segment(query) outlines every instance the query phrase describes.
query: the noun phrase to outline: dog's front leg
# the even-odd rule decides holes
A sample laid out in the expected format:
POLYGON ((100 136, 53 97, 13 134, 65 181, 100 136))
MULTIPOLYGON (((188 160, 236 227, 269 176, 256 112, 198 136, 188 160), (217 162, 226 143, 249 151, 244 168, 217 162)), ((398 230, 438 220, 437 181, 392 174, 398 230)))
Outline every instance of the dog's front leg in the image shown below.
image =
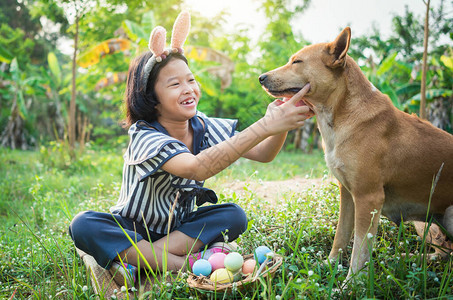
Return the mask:
POLYGON ((351 239, 352 233, 354 226, 354 204, 352 196, 348 190, 344 186, 340 184, 340 206, 339 219, 334 239, 333 245, 331 251, 329 255, 329 260, 332 262, 336 261, 342 250, 345 251, 347 246, 351 239))
POLYGON ((379 220, 385 197, 383 187, 377 191, 370 193, 354 195, 355 213, 354 240, 351 262, 348 274, 348 278, 353 274, 355 274, 362 269, 370 257, 370 249, 372 249, 372 244, 377 231, 379 220))

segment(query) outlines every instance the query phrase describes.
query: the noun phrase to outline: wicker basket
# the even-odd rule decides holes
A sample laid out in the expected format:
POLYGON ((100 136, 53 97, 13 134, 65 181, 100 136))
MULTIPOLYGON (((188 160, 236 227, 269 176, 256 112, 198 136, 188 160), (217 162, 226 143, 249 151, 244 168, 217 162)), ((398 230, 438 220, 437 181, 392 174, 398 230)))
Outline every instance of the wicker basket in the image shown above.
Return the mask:
MULTIPOLYGON (((198 276, 192 273, 191 272, 187 280, 189 287, 205 291, 231 291, 234 284, 237 289, 242 288, 248 284, 255 281, 256 272, 256 271, 252 274, 243 275, 241 279, 233 283, 218 283, 211 281, 208 277, 202 276, 198 276)), ((264 268, 258 277, 264 277, 268 276, 272 274, 279 268, 282 263, 283 259, 281 255, 275 255, 272 260, 269 260, 264 268)), ((248 255, 244 256, 244 261, 248 260, 253 258, 253 253, 248 255)))

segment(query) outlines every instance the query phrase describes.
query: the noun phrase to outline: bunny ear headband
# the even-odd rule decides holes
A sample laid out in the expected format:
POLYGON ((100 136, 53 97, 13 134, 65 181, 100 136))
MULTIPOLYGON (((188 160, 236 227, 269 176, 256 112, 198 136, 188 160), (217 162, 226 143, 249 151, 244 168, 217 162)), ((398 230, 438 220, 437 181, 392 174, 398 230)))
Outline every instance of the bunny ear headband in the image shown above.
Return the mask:
POLYGON ((172 32, 171 44, 170 48, 165 48, 166 44, 166 30, 161 26, 155 27, 151 33, 148 47, 153 54, 153 55, 147 62, 144 68, 143 85, 144 83, 145 92, 150 73, 153 67, 158 63, 166 59, 169 54, 178 52, 183 54, 183 50, 182 47, 188 35, 189 30, 190 26, 190 15, 188 11, 184 11, 180 13, 175 21, 172 32))

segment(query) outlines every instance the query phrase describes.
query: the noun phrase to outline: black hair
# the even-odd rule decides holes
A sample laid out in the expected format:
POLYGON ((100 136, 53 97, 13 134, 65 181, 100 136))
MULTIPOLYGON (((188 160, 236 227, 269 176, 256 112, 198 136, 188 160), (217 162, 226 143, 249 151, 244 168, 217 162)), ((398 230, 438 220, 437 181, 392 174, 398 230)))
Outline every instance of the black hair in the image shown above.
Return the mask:
POLYGON ((147 61, 152 57, 152 53, 147 51, 134 59, 130 64, 127 79, 125 95, 125 101, 124 99, 126 114, 125 127, 129 127, 140 119, 149 122, 157 120, 158 112, 155 106, 160 103, 155 92, 155 86, 160 70, 168 64, 172 59, 181 59, 187 64, 189 63, 183 54, 177 53, 172 53, 165 59, 161 62, 155 64, 151 71, 146 84, 146 90, 143 81, 143 70, 147 61))

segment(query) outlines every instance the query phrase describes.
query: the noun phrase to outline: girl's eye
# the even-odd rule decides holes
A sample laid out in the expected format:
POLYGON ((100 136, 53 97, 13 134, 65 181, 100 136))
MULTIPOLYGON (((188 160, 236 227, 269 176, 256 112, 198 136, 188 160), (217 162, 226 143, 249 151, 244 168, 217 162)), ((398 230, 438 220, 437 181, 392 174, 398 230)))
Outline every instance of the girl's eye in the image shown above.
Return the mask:
POLYGON ((297 59, 293 61, 292 64, 302 63, 304 61, 297 59))
POLYGON ((170 85, 171 86, 176 86, 180 83, 178 83, 177 82, 170 85))

